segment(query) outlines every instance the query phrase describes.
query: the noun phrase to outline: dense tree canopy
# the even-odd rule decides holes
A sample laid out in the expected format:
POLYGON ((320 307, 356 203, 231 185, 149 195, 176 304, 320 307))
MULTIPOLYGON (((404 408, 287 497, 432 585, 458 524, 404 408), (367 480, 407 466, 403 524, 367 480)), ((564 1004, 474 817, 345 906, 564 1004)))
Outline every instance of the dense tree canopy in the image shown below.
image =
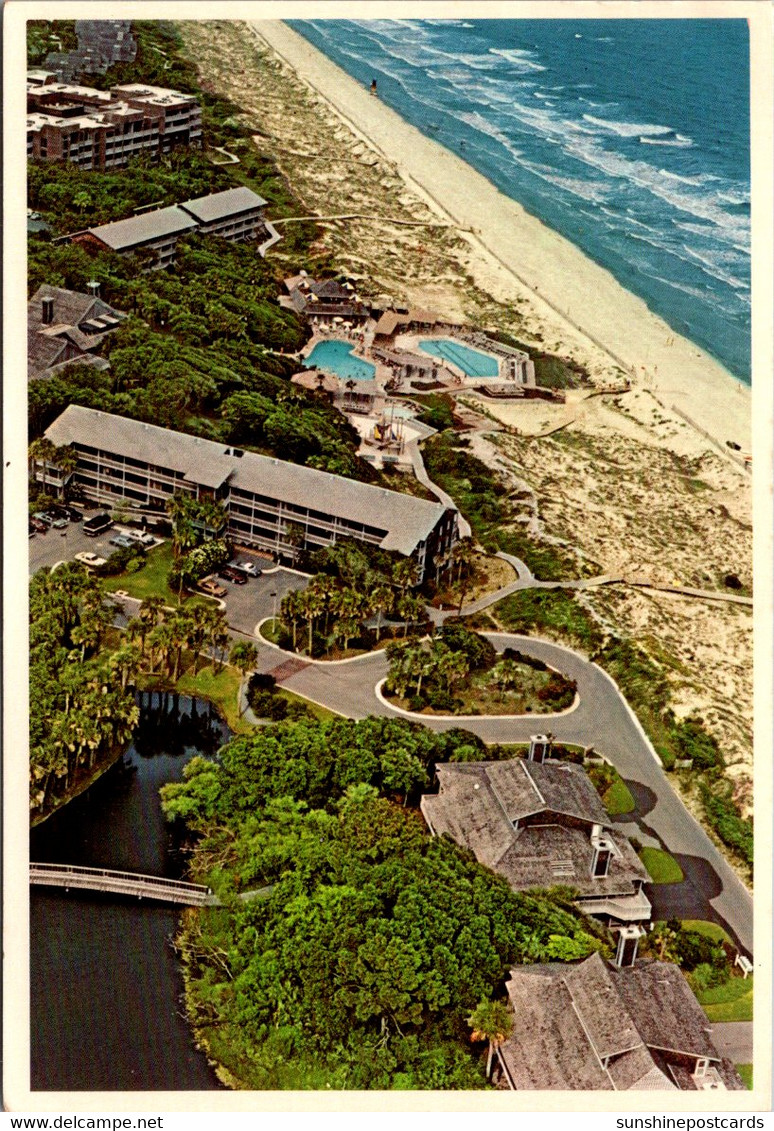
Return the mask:
POLYGON ((466 1019, 479 1001, 498 995, 511 964, 563 957, 559 943, 580 958, 603 945, 593 926, 575 911, 562 892, 518 894, 447 839, 431 839, 417 811, 401 803, 429 789, 433 763, 475 748, 478 740, 461 730, 438 735, 401 720, 371 718, 360 722, 308 720, 266 728, 253 737, 234 740, 214 762, 199 758, 188 764, 185 782, 163 787, 163 804, 168 817, 183 818, 198 835, 192 870, 219 890, 225 909, 190 921, 183 943, 192 979, 189 1005, 214 1054, 247 1086, 266 1088, 451 1088, 482 1086, 484 1075, 472 1052, 466 1019), (250 901, 235 897, 243 891, 262 892, 250 901))

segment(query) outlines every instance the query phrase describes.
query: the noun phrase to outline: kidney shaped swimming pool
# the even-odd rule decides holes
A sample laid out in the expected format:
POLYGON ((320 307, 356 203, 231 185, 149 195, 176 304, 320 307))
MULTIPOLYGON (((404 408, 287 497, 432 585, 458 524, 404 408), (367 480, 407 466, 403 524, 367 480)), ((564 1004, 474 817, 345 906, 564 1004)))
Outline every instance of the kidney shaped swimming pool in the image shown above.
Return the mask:
POLYGON ((317 343, 306 359, 305 363, 307 367, 316 367, 346 379, 373 380, 375 373, 375 366, 361 358, 353 356, 353 345, 346 341, 335 339, 329 339, 317 343))

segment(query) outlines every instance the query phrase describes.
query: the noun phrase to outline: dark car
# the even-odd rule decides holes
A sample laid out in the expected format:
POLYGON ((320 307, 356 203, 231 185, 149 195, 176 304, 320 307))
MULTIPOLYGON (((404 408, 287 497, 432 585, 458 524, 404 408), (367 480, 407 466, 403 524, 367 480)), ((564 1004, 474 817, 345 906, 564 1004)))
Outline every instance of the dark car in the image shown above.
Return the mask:
POLYGON ((65 516, 72 522, 80 522, 83 518, 83 513, 72 507, 67 507, 63 509, 67 512, 65 516))
POLYGON ((218 576, 235 584, 240 585, 246 584, 247 577, 234 568, 226 567, 219 571, 218 576))
POLYGON ((49 524, 33 516, 29 521, 30 528, 36 532, 41 533, 45 533, 49 528, 49 524))

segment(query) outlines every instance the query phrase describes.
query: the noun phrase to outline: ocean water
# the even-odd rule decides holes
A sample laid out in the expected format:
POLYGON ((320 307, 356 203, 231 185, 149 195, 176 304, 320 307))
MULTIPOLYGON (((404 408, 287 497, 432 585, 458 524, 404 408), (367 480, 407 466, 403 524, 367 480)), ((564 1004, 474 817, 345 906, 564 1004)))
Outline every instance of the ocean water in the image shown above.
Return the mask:
POLYGON ((530 212, 569 239, 641 298, 677 331, 703 347, 743 381, 750 378, 750 221, 748 25, 744 19, 504 20, 468 19, 289 21, 290 25, 362 84, 377 80, 380 99, 426 134, 452 150, 530 212))

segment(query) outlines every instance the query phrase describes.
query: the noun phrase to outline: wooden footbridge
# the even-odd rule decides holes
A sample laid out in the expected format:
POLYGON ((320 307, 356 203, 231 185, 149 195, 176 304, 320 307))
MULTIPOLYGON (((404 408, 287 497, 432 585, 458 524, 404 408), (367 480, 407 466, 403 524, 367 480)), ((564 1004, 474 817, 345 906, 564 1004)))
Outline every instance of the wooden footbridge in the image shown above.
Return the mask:
POLYGON ((192 906, 216 906, 220 902, 208 887, 184 881, 123 871, 74 865, 35 863, 30 863, 30 884, 99 891, 192 906))

